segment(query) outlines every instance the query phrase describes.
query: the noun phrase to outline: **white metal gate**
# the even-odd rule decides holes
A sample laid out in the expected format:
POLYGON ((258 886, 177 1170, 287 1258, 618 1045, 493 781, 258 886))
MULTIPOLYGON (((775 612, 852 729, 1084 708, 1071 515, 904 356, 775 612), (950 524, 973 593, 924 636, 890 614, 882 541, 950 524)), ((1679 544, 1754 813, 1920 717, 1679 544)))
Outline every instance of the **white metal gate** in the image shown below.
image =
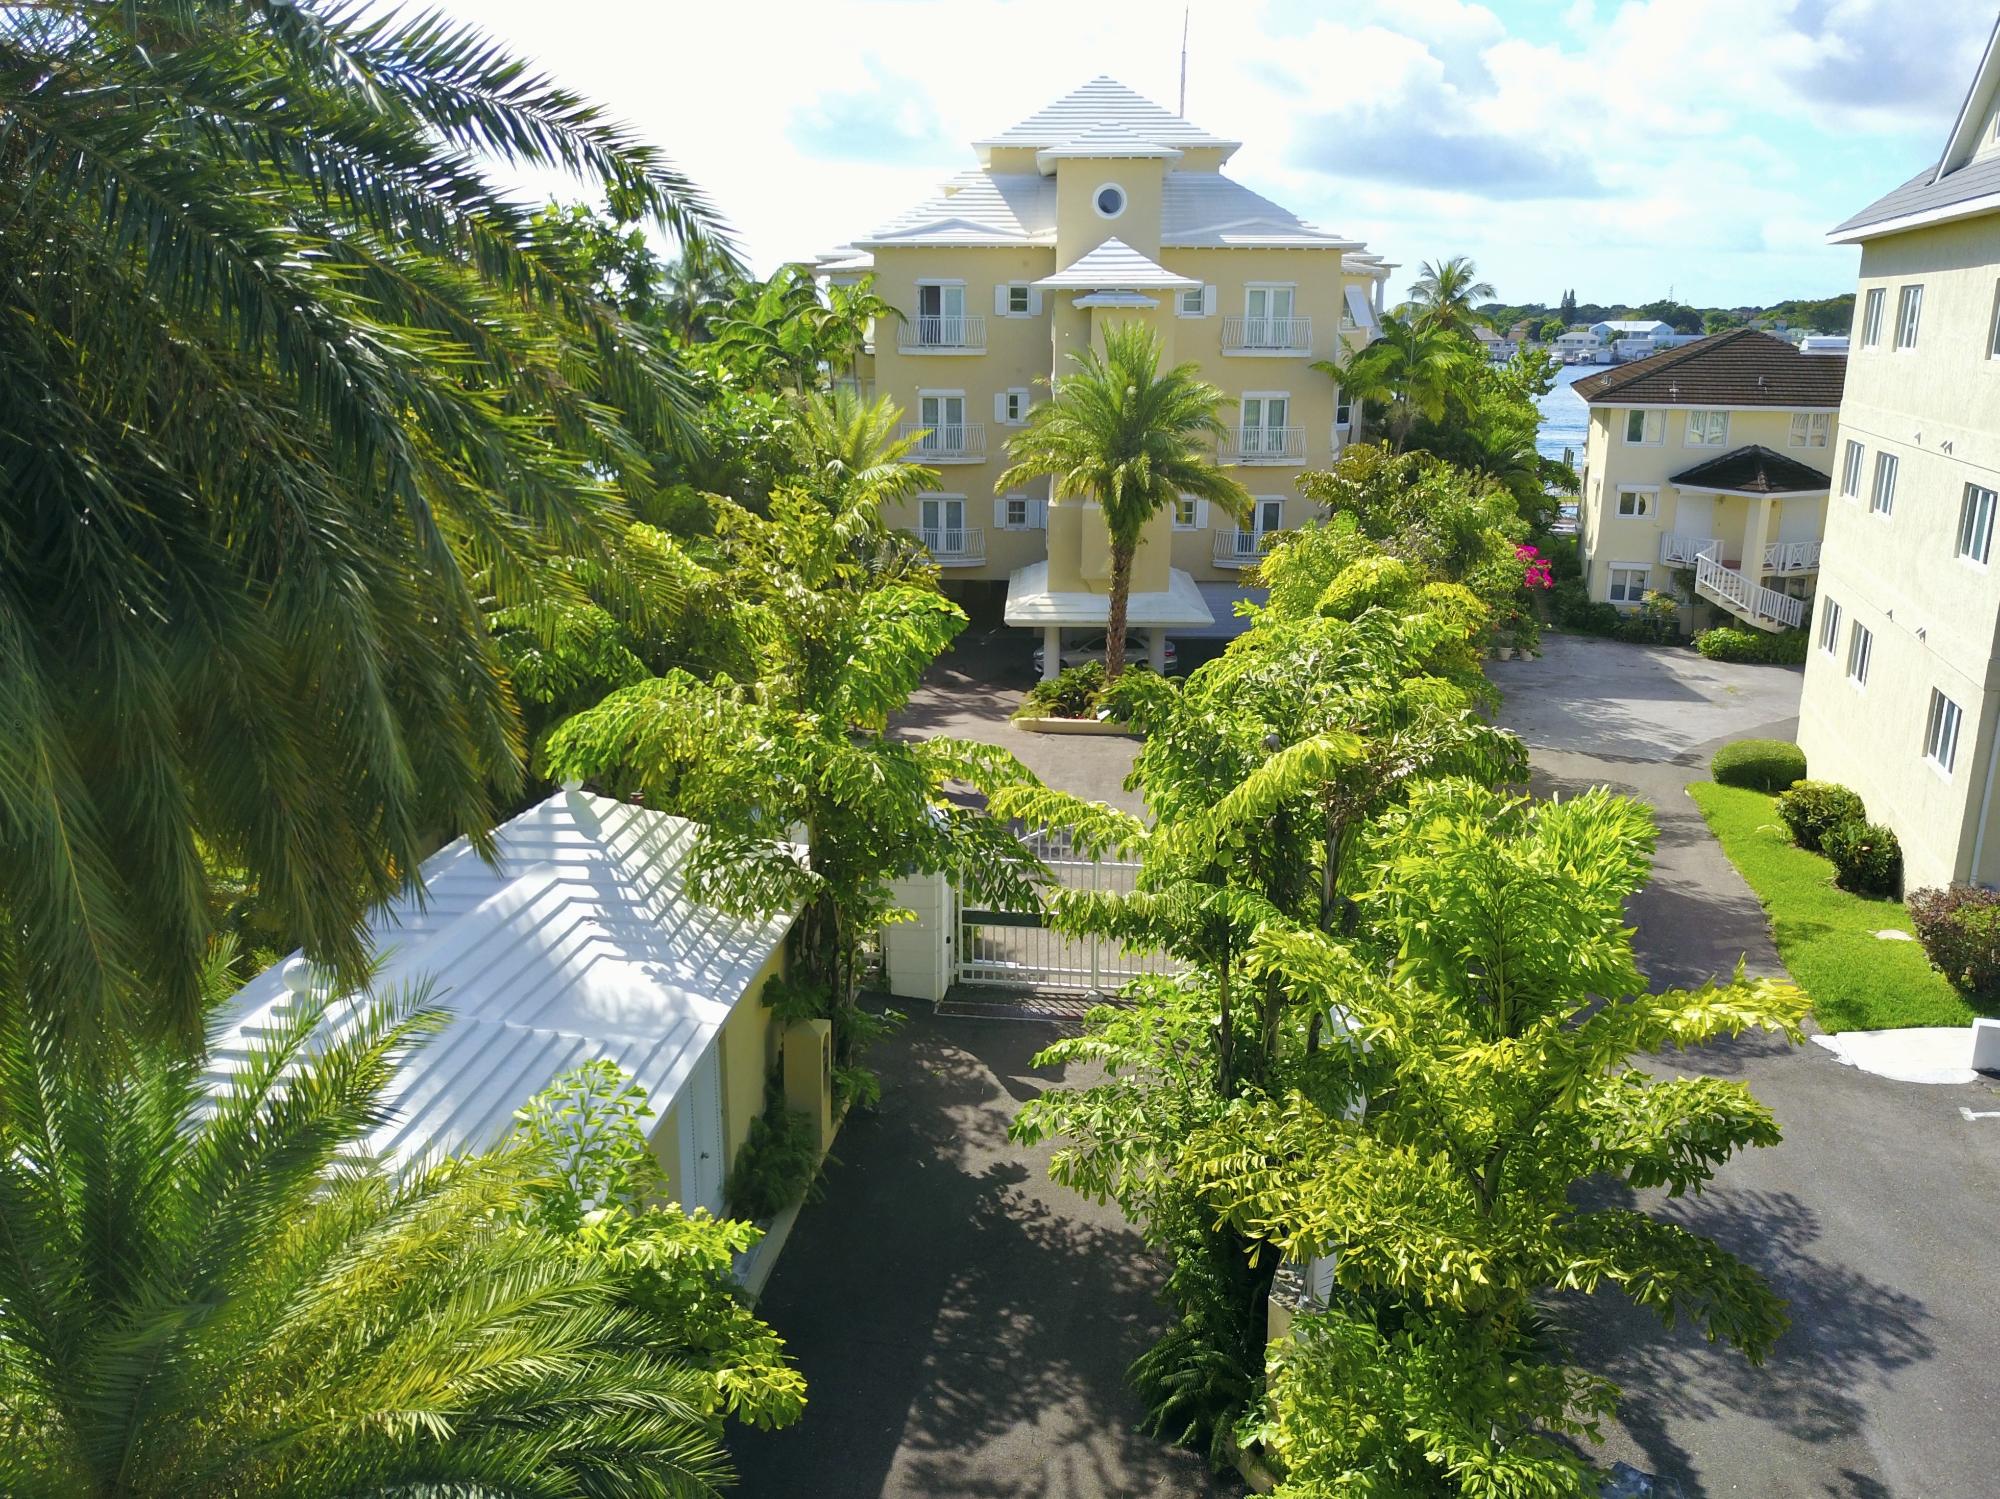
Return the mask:
MULTIPOLYGON (((955 898, 955 923, 958 934, 956 976, 959 983, 1023 989, 1110 993, 1135 976, 1176 972, 1180 965, 1156 950, 1132 947, 1113 939, 1064 934, 1049 927, 1040 908, 1022 911, 967 908, 955 898)), ((1075 850, 1067 833, 1026 835, 1022 840, 1050 870, 1057 883, 1075 889, 1128 892, 1135 888, 1138 865, 1134 862, 1088 858, 1075 850)))

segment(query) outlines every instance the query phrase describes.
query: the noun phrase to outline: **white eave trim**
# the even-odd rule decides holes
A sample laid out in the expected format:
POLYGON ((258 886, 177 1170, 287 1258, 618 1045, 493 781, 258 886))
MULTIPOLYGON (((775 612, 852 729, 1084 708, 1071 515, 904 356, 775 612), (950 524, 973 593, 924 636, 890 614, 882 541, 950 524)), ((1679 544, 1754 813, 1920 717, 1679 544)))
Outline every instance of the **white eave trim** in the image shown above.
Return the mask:
MULTIPOLYGON (((1683 398, 1668 402, 1643 402, 1618 399, 1616 392, 1588 400, 1585 404, 1593 409, 1630 409, 1652 411, 1692 410, 1750 414, 1762 413, 1795 414, 1837 414, 1840 408, 1836 405, 1805 406, 1769 404, 1751 405, 1734 405, 1707 403, 1691 398, 1683 398)), ((1658 444, 1633 444, 1630 446, 1654 446, 1658 444)))
POLYGON ((2000 212, 2000 191, 1913 213, 1827 234, 1826 243, 1833 245, 1854 244, 1895 233, 2000 212))

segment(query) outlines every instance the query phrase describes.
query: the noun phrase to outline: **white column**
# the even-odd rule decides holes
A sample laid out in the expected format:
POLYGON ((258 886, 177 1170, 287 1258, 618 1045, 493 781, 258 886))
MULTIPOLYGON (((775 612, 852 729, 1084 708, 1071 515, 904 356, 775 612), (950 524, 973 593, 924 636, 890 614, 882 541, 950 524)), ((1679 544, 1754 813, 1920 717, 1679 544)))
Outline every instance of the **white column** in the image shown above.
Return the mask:
POLYGON ((1148 651, 1149 665, 1155 673, 1164 674, 1166 667, 1166 654, 1167 636, 1164 628, 1156 627, 1149 632, 1148 651))
POLYGON ((1054 680, 1061 671, 1060 656, 1061 630, 1059 626, 1050 625, 1043 628, 1043 650, 1044 658, 1042 674, 1043 680, 1054 680))

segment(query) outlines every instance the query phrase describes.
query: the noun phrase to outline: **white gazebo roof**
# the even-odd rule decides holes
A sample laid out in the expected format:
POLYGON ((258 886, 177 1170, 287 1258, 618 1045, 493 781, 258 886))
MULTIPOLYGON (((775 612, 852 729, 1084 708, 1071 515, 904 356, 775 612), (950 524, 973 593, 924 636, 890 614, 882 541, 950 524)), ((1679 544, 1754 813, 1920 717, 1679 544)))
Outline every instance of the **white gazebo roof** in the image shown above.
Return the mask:
POLYGON ((1043 288, 1085 290, 1191 289, 1203 285, 1199 280, 1174 273, 1115 237, 1106 240, 1063 269, 1034 283, 1043 288))
MULTIPOLYGON (((434 1002, 453 1016, 444 1030, 405 1061, 387 1098, 393 1116, 368 1141, 369 1154, 394 1163, 488 1148, 507 1135, 515 1111, 559 1074, 587 1061, 606 1058, 628 1071, 650 1096, 649 1130, 666 1109, 783 940, 790 916, 753 920, 726 915, 696 901, 689 892, 689 862, 699 829, 684 819, 577 791, 559 791, 498 828, 491 864, 460 838, 424 863, 422 897, 412 892, 375 911, 365 937, 382 964, 378 994, 429 982, 434 1002)), ((247 1038, 294 1000, 281 963, 255 978, 232 999, 210 1057, 216 1083, 245 1063, 247 1038)), ((328 1025, 342 1027, 368 1000, 342 999, 329 1010, 328 1025)))
MULTIPOLYGON (((1010 577, 1003 619, 1008 626, 1038 628, 1050 626, 1079 627, 1109 625, 1109 602, 1107 594, 1089 591, 1053 592, 1048 587, 1048 563, 1044 561, 1014 570, 1010 577)), ((1161 591, 1132 592, 1128 595, 1127 620, 1131 627, 1204 628, 1214 624, 1214 615, 1201 591, 1187 572, 1170 568, 1168 589, 1161 591)))

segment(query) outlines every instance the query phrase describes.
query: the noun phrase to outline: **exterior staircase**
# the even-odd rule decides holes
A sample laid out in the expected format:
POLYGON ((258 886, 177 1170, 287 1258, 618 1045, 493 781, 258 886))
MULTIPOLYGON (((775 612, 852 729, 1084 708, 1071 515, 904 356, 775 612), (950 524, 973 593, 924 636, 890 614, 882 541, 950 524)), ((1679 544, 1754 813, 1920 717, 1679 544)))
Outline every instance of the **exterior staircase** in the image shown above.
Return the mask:
POLYGON ((1711 556, 1705 554, 1695 557, 1695 591, 1748 625, 1771 632, 1801 627, 1804 616, 1804 603, 1799 599, 1764 586, 1745 574, 1725 566, 1711 556))

